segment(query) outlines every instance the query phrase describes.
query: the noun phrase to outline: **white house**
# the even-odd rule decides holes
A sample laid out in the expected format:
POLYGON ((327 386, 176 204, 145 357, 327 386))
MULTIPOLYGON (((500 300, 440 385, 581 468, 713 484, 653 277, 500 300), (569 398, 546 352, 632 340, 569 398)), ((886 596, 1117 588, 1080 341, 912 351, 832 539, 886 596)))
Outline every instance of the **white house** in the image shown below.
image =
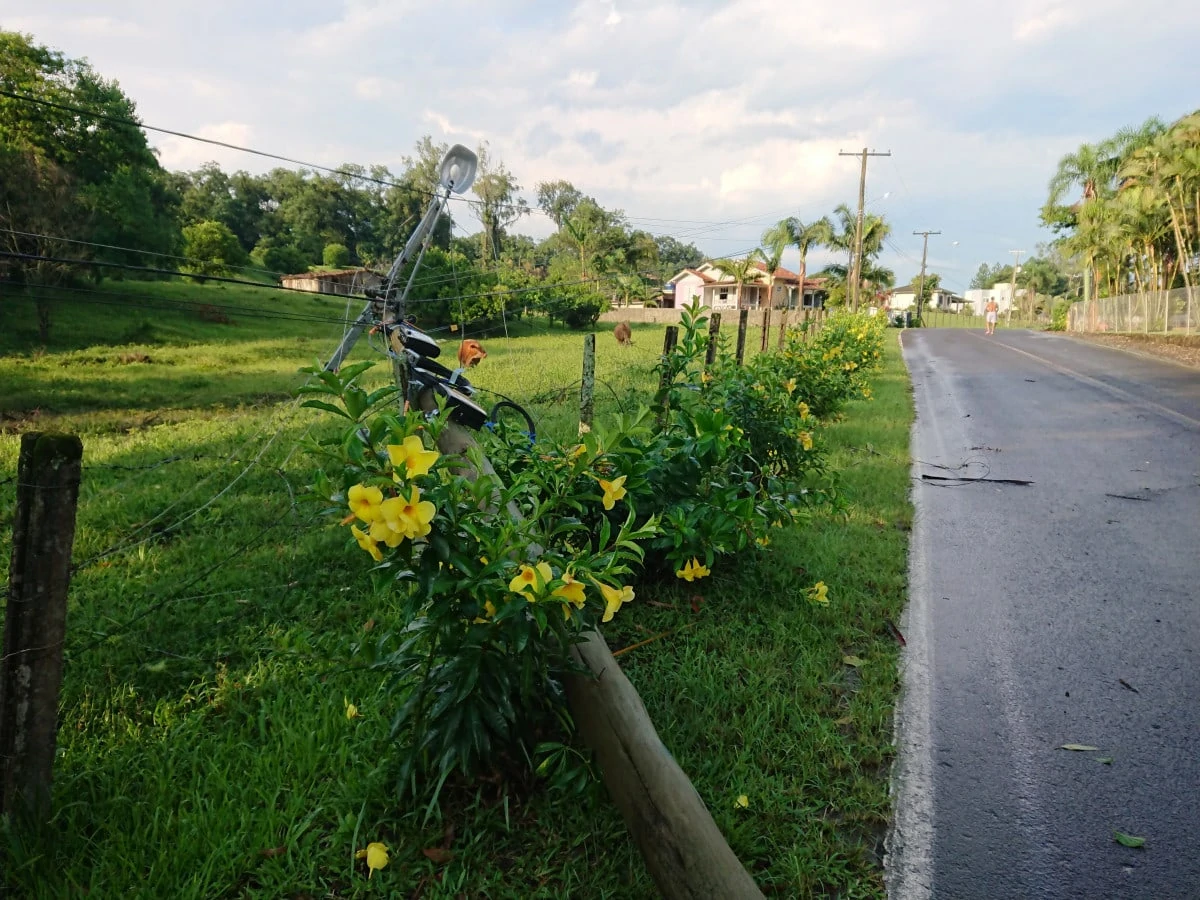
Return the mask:
POLYGON ((742 283, 740 291, 734 278, 720 267, 719 262, 706 262, 695 268, 684 269, 671 279, 664 293, 664 303, 677 307, 685 305, 695 297, 704 305, 715 311, 738 309, 761 309, 769 304, 773 308, 820 307, 824 301, 823 279, 805 279, 802 301, 798 299, 799 275, 783 268, 776 269, 768 298, 768 286, 765 279, 767 270, 763 263, 755 263, 760 274, 757 279, 742 283))
MULTIPOLYGON (((964 297, 967 306, 974 315, 983 315, 988 302, 993 299, 997 302, 999 312, 1004 313, 1012 306, 1012 285, 1008 282, 995 283, 991 289, 972 289, 965 292, 964 297)), ((1019 289, 1016 293, 1018 299, 1026 293, 1025 289, 1019 289)))
MULTIPOLYGON (((915 308, 919 287, 919 281, 908 285, 894 289, 888 293, 890 310, 896 311, 915 308)), ((930 293, 928 308, 939 309, 951 309, 960 308, 965 301, 946 288, 936 287, 930 293)))

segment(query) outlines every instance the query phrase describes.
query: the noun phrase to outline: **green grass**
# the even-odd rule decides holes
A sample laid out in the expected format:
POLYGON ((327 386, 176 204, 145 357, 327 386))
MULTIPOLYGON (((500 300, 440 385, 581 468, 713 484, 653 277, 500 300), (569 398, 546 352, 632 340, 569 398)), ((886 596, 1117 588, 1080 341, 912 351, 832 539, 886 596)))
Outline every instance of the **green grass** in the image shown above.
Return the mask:
MULTIPOLYGON (((324 420, 269 397, 299 383, 296 368, 322 349, 294 344, 319 338, 288 332, 231 343, 155 344, 152 352, 176 359, 155 390, 185 397, 165 413, 137 394, 151 382, 121 383, 122 366, 80 363, 71 353, 103 355, 103 346, 0 361, 5 365, 80 369, 81 398, 54 422, 84 432, 85 457, 69 614, 53 821, 43 835, 0 829, 0 885, 23 897, 341 897, 392 896, 522 898, 640 898, 656 894, 618 816, 597 786, 581 797, 561 798, 542 785, 521 786, 503 802, 490 782, 450 789, 440 818, 397 803, 383 761, 388 722, 398 700, 350 662, 347 648, 370 628, 394 624, 390 601, 372 595, 358 554, 347 549, 344 532, 316 523, 296 499, 312 465, 293 447, 324 420), (369 881, 351 853, 373 839, 388 843, 393 863, 369 881), (447 842, 454 858, 438 866, 421 851, 447 842), (255 374, 234 375, 212 362, 235 359, 255 374), (344 702, 357 704, 363 718, 347 720, 344 702), (186 389, 177 383, 203 378, 207 386, 186 389)), ((673 584, 639 586, 637 602, 605 634, 615 649, 671 632, 620 657, 667 745, 693 780, 731 844, 761 884, 784 896, 883 897, 879 849, 889 810, 887 787, 897 647, 886 622, 898 620, 905 593, 911 400, 897 349, 890 343, 873 401, 856 403, 818 435, 843 473, 844 510, 776 534, 767 552, 724 565, 692 591, 673 584), (803 591, 820 579, 831 588, 829 608, 809 605, 803 591)), ((581 336, 523 323, 523 337, 484 339, 490 356, 474 374, 478 383, 530 404, 544 432, 574 433, 581 336)), ((663 330, 643 325, 631 349, 618 348, 605 327, 598 336, 598 417, 647 396, 663 330)), ((10 530, 17 437, 0 434, 0 535, 10 530)), ((47 409, 61 387, 30 375, 29 397, 47 409)))

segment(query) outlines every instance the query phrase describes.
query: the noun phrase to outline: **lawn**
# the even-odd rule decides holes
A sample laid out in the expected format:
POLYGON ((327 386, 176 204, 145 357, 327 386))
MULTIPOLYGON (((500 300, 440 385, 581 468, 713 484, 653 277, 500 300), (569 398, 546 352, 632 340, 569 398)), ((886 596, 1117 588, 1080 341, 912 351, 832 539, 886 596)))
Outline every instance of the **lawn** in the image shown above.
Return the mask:
MULTIPOLYGON (((388 722, 397 701, 351 659, 348 647, 395 617, 390 599, 376 595, 343 534, 318 523, 301 496, 312 464, 297 446, 327 423, 283 398, 304 380, 296 369, 328 351, 341 334, 340 320, 319 333, 306 322, 193 323, 184 313, 176 325, 154 323, 154 342, 121 345, 116 339, 133 326, 116 314, 103 323, 105 342, 0 358, 0 377, 22 400, 3 399, 18 428, 44 421, 84 434, 85 454, 69 618, 56 779, 56 817, 44 834, 0 833, 0 883, 18 896, 241 897, 389 896, 523 898, 653 897, 654 889, 601 785, 566 796, 537 780, 504 795, 496 784, 454 785, 433 815, 396 803, 385 759, 388 722), (369 880, 352 852, 375 840, 388 843, 393 863, 369 880), (139 353, 151 361, 120 362, 120 355, 139 353)), ((613 649, 638 646, 619 657, 668 747, 692 779, 734 849, 764 887, 784 896, 884 897, 880 851, 889 813, 888 782, 898 646, 893 631, 905 598, 911 398, 898 349, 890 344, 870 402, 854 402, 816 437, 841 473, 842 506, 775 535, 767 551, 714 573, 699 593, 668 584, 640 587, 637 602, 604 632, 613 649), (829 585, 830 606, 812 606, 804 591, 818 580, 829 585)), ((525 321, 512 337, 485 336, 488 358, 473 374, 479 385, 527 404, 543 433, 571 434, 575 428, 582 336, 525 321)), ((628 349, 598 329, 597 417, 646 401, 662 327, 641 326, 628 349)), ((7 559, 17 438, 0 435, 0 530, 7 559)), ((182 289, 177 299, 216 296, 218 287, 182 289)), ((85 311, 63 308, 60 323, 86 320, 85 311)))

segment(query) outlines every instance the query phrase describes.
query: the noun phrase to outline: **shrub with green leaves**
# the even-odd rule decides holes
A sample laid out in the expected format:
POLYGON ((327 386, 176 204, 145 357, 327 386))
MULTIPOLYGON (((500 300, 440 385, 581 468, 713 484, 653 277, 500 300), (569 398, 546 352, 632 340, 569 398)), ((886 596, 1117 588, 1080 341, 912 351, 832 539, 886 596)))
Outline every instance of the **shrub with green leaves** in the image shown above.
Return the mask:
POLYGON ((816 421, 808 399, 817 392, 804 375, 817 360, 834 373, 818 392, 827 406, 866 388, 860 372, 871 364, 878 337, 863 317, 839 317, 827 337, 739 366, 727 358, 706 369, 707 315, 697 302, 682 313, 682 338, 658 366, 664 382, 653 407, 600 425, 573 444, 530 442, 524 434, 485 431, 464 457, 449 457, 434 449, 448 417, 397 411, 393 387, 369 392, 357 383, 370 362, 329 373, 314 366, 306 404, 338 416, 345 424, 338 437, 313 447, 327 462, 316 475, 312 493, 349 533, 348 547, 367 562, 391 624, 375 629, 357 649, 363 660, 381 673, 399 705, 391 729, 402 792, 436 796, 448 777, 528 762, 568 718, 562 684, 571 667, 570 648, 583 632, 613 618, 635 596, 632 584, 639 576, 701 580, 744 553, 769 545, 771 529, 799 519, 813 499, 831 496, 822 455, 812 436, 816 421))

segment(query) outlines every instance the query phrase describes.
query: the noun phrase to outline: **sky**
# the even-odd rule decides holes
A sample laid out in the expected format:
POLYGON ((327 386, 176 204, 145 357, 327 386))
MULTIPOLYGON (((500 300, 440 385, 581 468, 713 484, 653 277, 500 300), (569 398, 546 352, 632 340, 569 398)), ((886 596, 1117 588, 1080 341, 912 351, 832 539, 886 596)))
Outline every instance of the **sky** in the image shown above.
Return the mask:
MULTIPOLYGON (((964 290, 981 262, 1009 261, 1011 249, 1031 253, 1053 236, 1037 222, 1049 179, 1063 154, 1155 115, 1169 121, 1200 107, 1200 5, 1169 0, 907 0, 743 0, 680 2, 616 0, 293 0, 281 4, 252 0, 127 0, 118 2, 0 0, 0 28, 21 31, 118 81, 144 122, 330 166, 384 164, 397 173, 421 136, 474 148, 483 142, 515 175, 533 206, 537 182, 565 179, 606 207, 624 210, 632 226, 694 243, 710 256, 741 255, 759 244, 764 229, 787 215, 808 221, 857 202, 859 159, 838 152, 891 151, 868 162, 867 210, 884 215, 894 230, 881 258, 902 285, 919 271, 923 239, 911 232, 931 229, 928 266, 952 289, 964 290)), ((264 171, 276 164, 254 156, 151 133, 164 167, 187 170, 214 159, 228 170, 264 171)), ((542 238, 554 228, 544 215, 531 215, 512 229, 542 238)), ((456 218, 467 232, 478 227, 462 207, 456 218)), ((820 251, 809 258, 810 272, 833 258, 820 251)), ((783 265, 795 269, 799 255, 791 250, 783 265)))

